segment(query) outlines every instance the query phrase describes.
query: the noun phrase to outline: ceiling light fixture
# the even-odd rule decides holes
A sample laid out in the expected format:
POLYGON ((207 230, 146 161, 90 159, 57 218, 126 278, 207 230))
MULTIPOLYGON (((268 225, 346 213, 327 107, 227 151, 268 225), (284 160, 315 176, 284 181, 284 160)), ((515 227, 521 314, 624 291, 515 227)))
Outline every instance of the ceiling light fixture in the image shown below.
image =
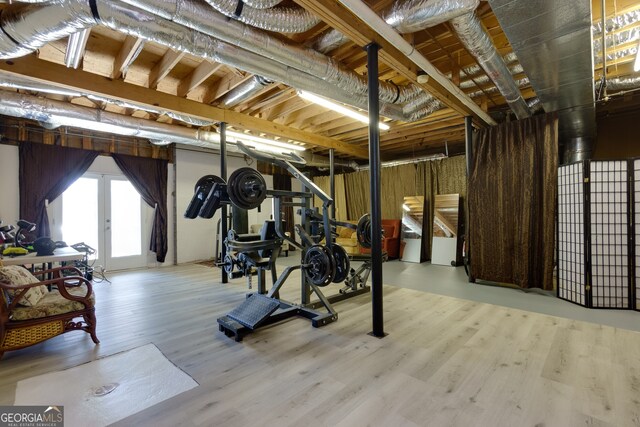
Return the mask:
POLYGON ((640 70, 640 40, 638 43, 636 55, 633 68, 635 72, 639 72, 640 70))
POLYGON ((285 150, 298 151, 304 151, 307 149, 302 146, 294 144, 282 142, 270 139, 243 133, 231 131, 227 131, 226 134, 227 136, 227 140, 234 141, 239 140, 243 142, 250 142, 254 144, 247 144, 249 145, 260 144, 261 147, 266 146, 273 149, 270 151, 275 151, 275 149, 279 148, 278 152, 282 152, 284 148, 285 150))
MULTIPOLYGON (((332 110, 349 117, 364 123, 369 123, 369 117, 365 115, 350 109, 309 92, 303 91, 299 91, 298 93, 300 97, 316 104, 332 110)), ((379 129, 384 130, 388 130, 389 126, 384 123, 379 123, 379 129)))

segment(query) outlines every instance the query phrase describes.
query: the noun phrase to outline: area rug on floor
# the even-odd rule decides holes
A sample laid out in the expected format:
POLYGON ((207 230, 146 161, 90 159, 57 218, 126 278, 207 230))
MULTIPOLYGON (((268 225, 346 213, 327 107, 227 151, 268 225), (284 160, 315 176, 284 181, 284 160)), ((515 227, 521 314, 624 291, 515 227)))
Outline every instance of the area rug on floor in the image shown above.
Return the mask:
POLYGON ((154 344, 149 344, 144 346, 103 358, 65 370, 44 374, 17 382, 15 405, 64 405, 65 427, 84 426, 106 426, 199 385, 192 378, 169 361, 154 344))

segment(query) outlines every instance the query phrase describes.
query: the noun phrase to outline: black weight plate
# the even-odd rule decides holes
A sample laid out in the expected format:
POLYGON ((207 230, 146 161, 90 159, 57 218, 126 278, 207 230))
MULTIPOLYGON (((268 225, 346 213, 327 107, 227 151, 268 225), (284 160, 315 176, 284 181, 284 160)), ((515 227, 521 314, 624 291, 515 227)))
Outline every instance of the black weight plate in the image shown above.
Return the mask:
POLYGON ((333 280, 334 283, 340 283, 344 281, 347 277, 350 270, 350 261, 348 255, 343 247, 339 245, 334 243, 332 246, 333 255, 335 260, 335 276, 333 280))
POLYGON ((198 191, 199 186, 206 186, 207 189, 205 194, 208 194, 209 190, 210 190, 214 183, 220 183, 224 184, 225 182, 222 178, 215 175, 206 175, 202 177, 196 182, 194 189, 194 191, 198 191))
POLYGON ((363 247, 368 249, 371 248, 371 220, 369 214, 365 214, 359 219, 356 232, 358 243, 363 247))
POLYGON ((305 269, 305 274, 308 280, 313 284, 317 286, 325 286, 330 283, 335 275, 335 268, 333 258, 333 256, 325 246, 319 245, 314 245, 308 249, 304 257, 304 263, 307 267, 305 269))
POLYGON ((227 191, 230 201, 236 206, 240 208, 249 210, 257 207, 265 200, 267 189, 266 182, 261 174, 257 171, 251 168, 246 167, 238 169, 232 173, 228 180, 227 191))

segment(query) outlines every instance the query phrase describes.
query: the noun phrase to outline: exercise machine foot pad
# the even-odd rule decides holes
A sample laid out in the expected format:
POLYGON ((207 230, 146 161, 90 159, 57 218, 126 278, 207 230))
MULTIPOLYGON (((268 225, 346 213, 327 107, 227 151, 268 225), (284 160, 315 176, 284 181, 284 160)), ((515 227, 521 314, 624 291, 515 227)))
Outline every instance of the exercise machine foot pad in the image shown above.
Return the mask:
POLYGON ((260 294, 252 294, 241 304, 229 313, 227 316, 246 327, 252 330, 256 328, 281 306, 279 301, 260 294))

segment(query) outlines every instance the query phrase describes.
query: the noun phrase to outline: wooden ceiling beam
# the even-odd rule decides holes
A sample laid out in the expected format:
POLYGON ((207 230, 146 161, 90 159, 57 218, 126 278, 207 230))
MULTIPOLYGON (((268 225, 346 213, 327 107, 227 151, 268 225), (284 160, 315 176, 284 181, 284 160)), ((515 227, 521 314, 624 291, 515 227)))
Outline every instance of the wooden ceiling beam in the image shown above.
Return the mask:
POLYGON ((337 152, 355 156, 361 158, 368 158, 368 151, 360 147, 354 147, 339 140, 309 133, 233 111, 215 107, 191 100, 178 97, 174 95, 125 82, 121 80, 113 80, 81 70, 69 69, 62 65, 38 59, 34 54, 9 61, 0 61, 0 70, 56 85, 60 87, 78 90, 85 92, 162 108, 208 120, 224 122, 241 129, 245 129, 276 136, 326 148, 335 148, 337 152))
POLYGON ((167 51, 154 67, 150 70, 148 88, 156 89, 161 80, 165 78, 180 61, 185 56, 185 52, 180 52, 169 49, 167 51))
POLYGON ((127 35, 123 44, 115 59, 111 76, 112 79, 118 79, 126 75, 126 71, 136 58, 142 48, 144 41, 143 39, 133 36, 127 35))
MULTIPOLYGON (((457 111, 462 115, 472 115, 479 124, 496 124, 490 117, 477 109, 472 101, 466 99, 440 83, 431 75, 426 83, 417 83, 417 66, 397 48, 381 36, 358 16, 354 15, 350 10, 340 3, 332 0, 294 0, 301 6, 323 19, 326 23, 340 31, 360 46, 365 46, 373 42, 380 46, 380 60, 394 68, 412 82, 419 85, 442 101, 446 105, 457 111)), ((430 74, 438 73, 435 67, 430 70, 423 70, 430 74)))
POLYGON ((208 104, 212 104, 226 94, 241 84, 252 78, 252 74, 245 74, 227 73, 219 80, 208 89, 203 100, 203 103, 208 104))
POLYGON ((186 97, 189 93, 207 80, 211 76, 222 67, 222 64, 205 60, 201 63, 188 75, 183 78, 178 85, 177 92, 177 96, 182 97, 186 97))

